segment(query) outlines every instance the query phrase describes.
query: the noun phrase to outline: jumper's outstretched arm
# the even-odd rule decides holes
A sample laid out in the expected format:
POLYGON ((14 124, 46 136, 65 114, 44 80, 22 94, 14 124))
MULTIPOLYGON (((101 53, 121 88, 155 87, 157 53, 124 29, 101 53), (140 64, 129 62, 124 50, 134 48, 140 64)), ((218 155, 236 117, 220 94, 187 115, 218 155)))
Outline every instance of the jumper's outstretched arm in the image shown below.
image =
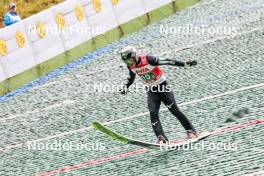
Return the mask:
POLYGON ((192 66, 197 65, 197 62, 195 61, 190 61, 184 62, 171 59, 161 59, 151 56, 147 56, 148 60, 150 64, 151 65, 155 66, 160 65, 169 65, 183 67, 188 66, 192 66))

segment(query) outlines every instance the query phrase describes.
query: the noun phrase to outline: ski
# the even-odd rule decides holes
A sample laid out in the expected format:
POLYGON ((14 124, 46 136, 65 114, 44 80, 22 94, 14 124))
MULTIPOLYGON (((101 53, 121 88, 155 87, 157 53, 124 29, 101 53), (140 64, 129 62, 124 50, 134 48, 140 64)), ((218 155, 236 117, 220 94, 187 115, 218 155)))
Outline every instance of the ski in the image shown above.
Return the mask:
POLYGON ((190 144, 206 138, 207 137, 211 135, 211 133, 210 132, 206 132, 202 133, 196 138, 191 139, 187 140, 183 140, 180 142, 174 142, 167 144, 157 144, 145 142, 140 141, 132 139, 128 137, 122 135, 118 133, 98 122, 92 122, 92 126, 96 129, 100 131, 113 139, 123 143, 126 144, 130 144, 151 149, 156 149, 154 150, 166 148, 167 149, 174 149, 178 147, 190 144))

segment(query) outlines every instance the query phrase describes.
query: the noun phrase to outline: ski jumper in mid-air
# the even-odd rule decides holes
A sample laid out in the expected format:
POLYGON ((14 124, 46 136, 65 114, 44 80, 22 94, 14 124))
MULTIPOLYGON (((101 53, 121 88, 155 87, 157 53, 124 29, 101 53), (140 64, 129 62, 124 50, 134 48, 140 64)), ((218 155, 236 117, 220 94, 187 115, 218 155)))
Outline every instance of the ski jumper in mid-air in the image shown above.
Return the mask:
POLYGON ((152 127, 157 138, 157 143, 167 143, 168 139, 164 133, 159 117, 159 111, 161 103, 162 102, 167 106, 169 110, 180 122, 186 131, 188 138, 194 138, 198 136, 197 132, 191 123, 183 113, 179 109, 175 100, 174 95, 171 89, 170 90, 170 85, 167 81, 165 76, 159 65, 167 65, 183 67, 189 66, 193 66, 197 65, 197 61, 190 61, 184 62, 168 59, 161 60, 161 59, 148 55, 139 55, 137 49, 132 46, 127 46, 120 51, 121 57, 127 66, 129 70, 129 77, 127 78, 127 82, 123 87, 121 91, 122 94, 126 94, 130 85, 132 85, 137 74, 144 80, 144 83, 150 88, 147 90, 148 102, 148 106, 150 114, 151 122, 152 127))

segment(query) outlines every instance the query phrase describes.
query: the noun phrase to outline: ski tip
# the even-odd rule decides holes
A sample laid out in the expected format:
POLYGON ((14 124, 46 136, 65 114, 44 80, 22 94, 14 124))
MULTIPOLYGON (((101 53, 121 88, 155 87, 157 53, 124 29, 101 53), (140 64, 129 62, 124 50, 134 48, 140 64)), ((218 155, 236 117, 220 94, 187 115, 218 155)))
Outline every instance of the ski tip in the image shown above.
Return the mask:
POLYGON ((93 128, 98 129, 101 125, 102 127, 101 123, 97 122, 92 122, 91 124, 93 128))
POLYGON ((92 124, 92 128, 93 127, 97 130, 101 131, 103 133, 111 137, 112 139, 117 140, 126 144, 128 144, 129 139, 125 137, 120 134, 113 131, 109 128, 108 128, 102 124, 98 122, 92 122, 91 126, 92 124))

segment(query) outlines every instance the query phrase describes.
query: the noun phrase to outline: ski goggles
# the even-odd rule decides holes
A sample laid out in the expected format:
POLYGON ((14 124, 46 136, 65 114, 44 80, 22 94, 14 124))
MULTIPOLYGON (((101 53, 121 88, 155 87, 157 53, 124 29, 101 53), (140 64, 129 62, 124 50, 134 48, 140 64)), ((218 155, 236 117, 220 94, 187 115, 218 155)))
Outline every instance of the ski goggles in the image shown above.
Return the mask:
POLYGON ((131 54, 121 54, 122 60, 128 65, 132 65, 134 61, 133 60, 131 56, 131 54))
POLYGON ((134 62, 132 58, 131 59, 123 60, 125 63, 125 64, 129 65, 129 66, 133 64, 133 62, 134 62))

